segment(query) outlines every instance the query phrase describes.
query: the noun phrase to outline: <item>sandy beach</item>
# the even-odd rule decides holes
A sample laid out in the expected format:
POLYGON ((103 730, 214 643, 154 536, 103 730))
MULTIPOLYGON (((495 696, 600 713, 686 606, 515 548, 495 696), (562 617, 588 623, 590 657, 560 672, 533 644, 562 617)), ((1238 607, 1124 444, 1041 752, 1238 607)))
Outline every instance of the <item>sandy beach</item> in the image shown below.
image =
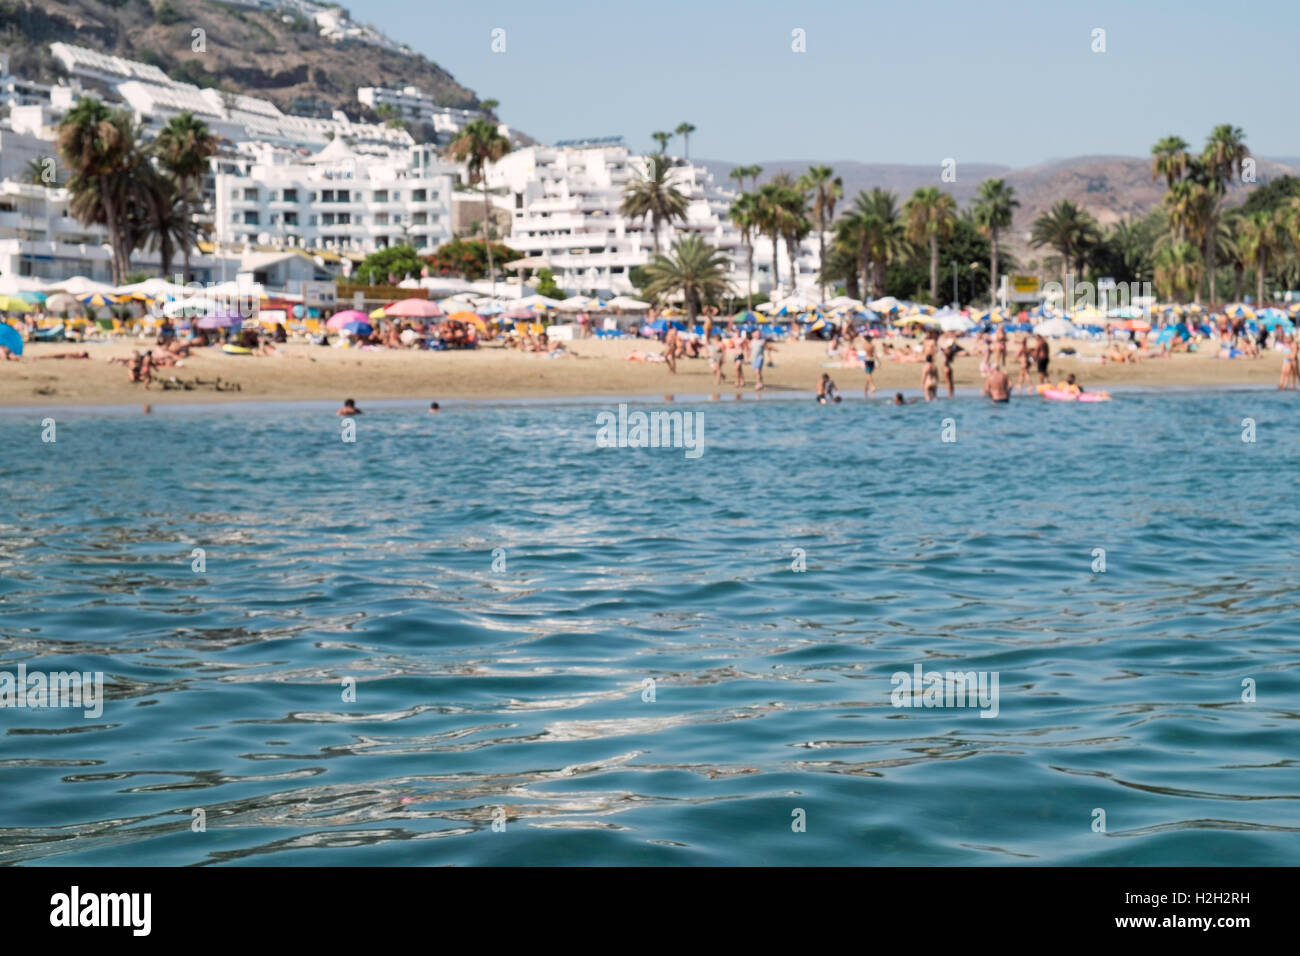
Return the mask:
MULTIPOLYGON (((215 349, 202 350, 179 367, 158 370, 155 375, 194 384, 193 390, 165 390, 157 379, 150 388, 128 382, 126 368, 107 359, 127 356, 145 344, 122 340, 111 344, 28 344, 22 362, 0 362, 0 406, 33 406, 250 401, 426 398, 430 400, 641 395, 734 393, 734 365, 728 360, 728 385, 716 387, 706 358, 680 360, 675 376, 663 364, 627 360, 629 353, 661 351, 659 343, 626 339, 610 341, 591 339, 571 343, 575 355, 557 358, 523 353, 490 344, 473 351, 375 351, 290 344, 279 357, 230 356, 215 349), (88 351, 92 358, 52 360, 44 356, 88 351), (211 384, 219 378, 224 388, 237 383, 240 390, 216 391, 211 384)), ((1204 355, 1182 354, 1130 364, 1100 364, 1098 343, 1070 343, 1081 352, 1076 356, 1060 356, 1054 343, 1051 375, 1054 381, 1072 372, 1088 387, 1274 385, 1279 378, 1282 358, 1273 351, 1258 359, 1223 360, 1204 355)), ((829 372, 848 401, 861 396, 864 378, 861 368, 826 366, 826 342, 777 342, 773 364, 765 371, 768 391, 813 391, 822 372, 829 372)), ((886 360, 875 374, 877 393, 918 390, 921 375, 920 364, 886 360)), ((981 387, 978 358, 964 354, 956 362, 957 388, 981 387)), ((746 391, 753 392, 753 371, 746 367, 746 391)), ((1017 372, 1008 364, 1013 383, 1017 372)))

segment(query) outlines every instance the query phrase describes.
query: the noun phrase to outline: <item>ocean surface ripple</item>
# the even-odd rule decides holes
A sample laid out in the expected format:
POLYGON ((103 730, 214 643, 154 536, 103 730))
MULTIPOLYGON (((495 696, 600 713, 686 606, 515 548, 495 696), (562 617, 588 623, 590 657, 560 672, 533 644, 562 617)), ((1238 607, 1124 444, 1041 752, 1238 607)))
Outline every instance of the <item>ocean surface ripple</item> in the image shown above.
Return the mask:
POLYGON ((41 412, 0 415, 0 671, 103 671, 107 701, 98 719, 69 708, 0 708, 0 862, 61 865, 619 864, 1294 865, 1300 861, 1300 604, 1297 533, 1288 490, 1300 451, 1295 399, 1263 391, 1136 393, 1086 407, 1021 399, 999 408, 973 398, 899 408, 853 400, 828 408, 800 399, 632 405, 702 414, 705 451, 596 447, 596 415, 617 403, 459 406, 435 416, 405 404, 370 407, 349 444, 325 407, 236 406, 57 413, 57 442, 41 442, 41 412), (1000 679, 996 718, 973 707, 893 707, 891 675, 922 670, 990 672, 1000 679))

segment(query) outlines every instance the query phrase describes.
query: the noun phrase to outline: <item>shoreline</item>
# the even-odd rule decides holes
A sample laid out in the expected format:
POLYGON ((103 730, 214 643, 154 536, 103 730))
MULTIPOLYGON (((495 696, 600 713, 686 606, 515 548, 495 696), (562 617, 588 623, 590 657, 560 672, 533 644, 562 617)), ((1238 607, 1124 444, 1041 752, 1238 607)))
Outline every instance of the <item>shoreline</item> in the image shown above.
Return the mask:
MULTIPOLYGON (((83 346, 71 343, 29 344, 22 362, 0 362, 0 409, 96 409, 140 407, 323 403, 336 406, 349 396, 361 404, 451 402, 459 404, 582 403, 593 401, 736 401, 757 401, 752 367, 745 365, 745 388, 734 386, 734 364, 728 359, 725 384, 716 385, 706 359, 680 359, 674 376, 663 363, 627 361, 630 352, 657 354, 662 346, 650 340, 588 340, 570 343, 577 355, 555 358, 489 346, 468 352, 367 351, 296 344, 282 346, 283 356, 232 356, 217 352, 200 352, 177 368, 157 369, 158 377, 204 382, 191 390, 150 388, 128 382, 125 367, 105 360, 129 355, 143 343, 125 342, 83 346), (40 355, 88 351, 91 359, 39 360, 40 355), (211 382, 239 383, 240 391, 212 391, 211 382)), ((1099 363, 1100 344, 1069 342, 1079 354, 1053 357, 1049 377, 1053 382, 1073 372, 1090 391, 1276 389, 1282 358, 1273 351, 1257 359, 1219 359, 1196 354, 1146 359, 1136 364, 1099 363)), ((765 371, 765 398, 809 400, 823 371, 834 379, 846 404, 863 400, 864 373, 861 368, 827 367, 824 341, 776 342, 773 362, 765 371)), ((920 363, 885 361, 875 369, 876 401, 900 391, 909 397, 920 393, 920 363)), ((954 364, 957 395, 977 395, 982 384, 977 358, 963 354, 954 364)), ((1017 373, 1010 358, 1006 367, 1014 385, 1017 373)))
MULTIPOLYGON (((784 402, 807 402, 816 398, 813 390, 769 389, 761 397, 753 392, 692 393, 619 395, 598 393, 519 397, 448 398, 441 402, 443 411, 500 407, 573 406, 603 406, 625 404, 670 405, 756 404, 761 401, 784 402)), ((144 405, 151 405, 149 414, 274 409, 285 410, 336 410, 339 401, 321 398, 250 398, 246 399, 145 402, 90 404, 0 404, 0 418, 13 418, 29 412, 52 411, 93 414, 139 414, 144 405)), ((1264 394, 1278 391, 1275 385, 1243 383, 1239 384, 1174 385, 1163 386, 1136 384, 1111 387, 1107 391, 1116 396, 1170 394, 1194 395, 1239 392, 1264 394)), ((427 405, 422 398, 372 398, 357 400, 368 408, 390 410, 426 410, 427 405)), ((941 408, 946 402, 979 400, 983 398, 978 389, 958 387, 952 399, 943 394, 929 405, 941 408)), ((869 404, 893 407, 889 397, 878 392, 869 401, 855 394, 844 397, 843 405, 869 404)), ((904 388, 902 392, 906 398, 919 398, 921 390, 904 388)), ((1012 404, 1018 399, 1034 401, 1037 395, 1013 395, 1012 404)))

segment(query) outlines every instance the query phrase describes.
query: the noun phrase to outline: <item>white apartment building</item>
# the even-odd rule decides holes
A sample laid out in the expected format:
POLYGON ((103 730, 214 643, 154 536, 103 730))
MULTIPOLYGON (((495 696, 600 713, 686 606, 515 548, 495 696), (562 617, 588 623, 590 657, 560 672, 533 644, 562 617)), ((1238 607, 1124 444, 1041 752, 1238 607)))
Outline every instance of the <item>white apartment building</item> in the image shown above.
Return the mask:
POLYGON ((401 89, 377 87, 360 87, 357 92, 358 101, 376 111, 382 106, 391 107, 400 118, 412 123, 430 123, 441 141, 450 141, 468 122, 481 116, 477 111, 438 106, 433 97, 416 87, 408 86, 401 89))
MULTIPOLYGON (((511 235, 503 241, 554 273, 557 283, 568 292, 633 292, 628 272, 653 260, 653 223, 628 219, 619 212, 626 186, 644 172, 648 157, 634 155, 616 138, 518 149, 488 168, 489 189, 505 192, 514 214, 511 235)), ((666 253, 680 235, 695 234, 732 257, 730 280, 737 295, 744 296, 747 279, 745 254, 741 237, 728 218, 729 206, 737 194, 716 184, 707 169, 678 160, 673 172, 673 184, 690 199, 684 220, 661 226, 660 249, 666 253)), ((800 248, 798 287, 810 291, 816 288, 818 267, 815 237, 800 248)), ((771 290, 771 246, 765 238, 755 242, 754 291, 771 290)), ((778 249, 780 270, 788 292, 789 267, 784 243, 778 249)))
POLYGON ((221 160, 216 176, 214 223, 217 243, 275 245, 366 254, 392 246, 408 243, 426 255, 452 238, 451 210, 454 170, 439 161, 432 147, 417 146, 402 150, 360 150, 338 138, 320 152, 304 158, 296 152, 265 144, 247 147, 242 158, 221 160))
MULTIPOLYGON (((340 136, 356 143, 408 148, 415 142, 408 131, 379 124, 353 123, 339 110, 330 119, 285 114, 270 100, 173 81, 157 67, 65 43, 53 43, 50 53, 77 79, 93 80, 110 86, 149 136, 155 134, 173 117, 187 111, 204 121, 215 134, 232 142, 261 142, 317 150, 340 136)), ((65 109, 74 98, 66 88, 55 88, 65 109)))

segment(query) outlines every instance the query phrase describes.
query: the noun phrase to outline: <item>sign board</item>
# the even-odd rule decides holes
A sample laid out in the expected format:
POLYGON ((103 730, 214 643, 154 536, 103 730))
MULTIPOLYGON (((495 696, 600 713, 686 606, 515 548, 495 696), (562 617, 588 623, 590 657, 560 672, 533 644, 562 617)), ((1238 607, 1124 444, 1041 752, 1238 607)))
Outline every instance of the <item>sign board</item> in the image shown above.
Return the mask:
POLYGON ((297 283, 300 287, 298 291, 302 294, 304 306, 320 306, 332 308, 336 303, 336 284, 332 281, 323 281, 314 280, 297 283))
POLYGON ((1039 280, 1036 276, 1028 275, 1012 275, 1010 283, 1010 300, 1017 302, 1037 302, 1043 297, 1039 280))

